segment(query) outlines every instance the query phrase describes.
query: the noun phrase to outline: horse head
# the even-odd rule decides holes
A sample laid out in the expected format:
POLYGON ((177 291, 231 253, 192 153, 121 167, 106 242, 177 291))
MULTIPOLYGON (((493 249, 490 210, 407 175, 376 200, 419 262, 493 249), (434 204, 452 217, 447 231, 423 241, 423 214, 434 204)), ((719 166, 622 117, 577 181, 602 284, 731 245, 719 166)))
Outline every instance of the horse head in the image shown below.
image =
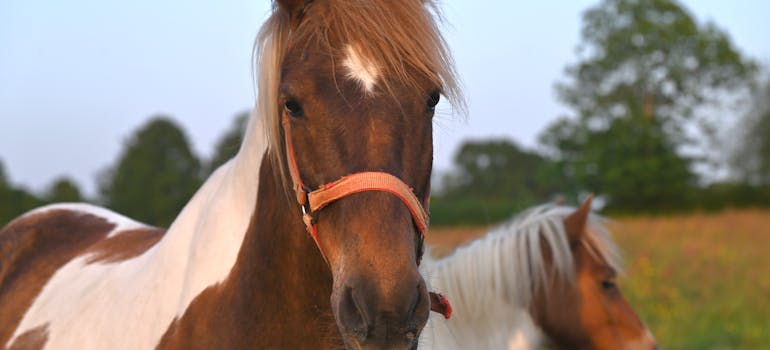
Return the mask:
POLYGON ((432 120, 440 95, 457 96, 449 55, 424 0, 374 1, 330 0, 280 0, 272 19, 273 51, 263 53, 263 59, 274 59, 277 70, 261 72, 261 79, 272 79, 269 90, 260 93, 273 94, 272 149, 283 180, 294 188, 287 192, 296 205, 334 277, 331 304, 336 322, 347 348, 412 348, 428 318, 430 303, 424 282, 417 269, 423 250, 423 235, 427 227, 426 205, 429 194, 432 163, 432 120))
MULTIPOLYGON (((612 260, 612 248, 596 236, 590 233, 589 221, 591 197, 576 210, 565 217, 563 221, 574 263, 574 279, 554 278, 548 289, 535 293, 531 307, 534 321, 543 331, 556 348, 563 349, 658 349, 654 338, 623 296, 617 284, 617 276, 620 271, 617 263, 612 260)), ((545 252, 546 262, 554 261, 548 257, 549 252, 545 252)))

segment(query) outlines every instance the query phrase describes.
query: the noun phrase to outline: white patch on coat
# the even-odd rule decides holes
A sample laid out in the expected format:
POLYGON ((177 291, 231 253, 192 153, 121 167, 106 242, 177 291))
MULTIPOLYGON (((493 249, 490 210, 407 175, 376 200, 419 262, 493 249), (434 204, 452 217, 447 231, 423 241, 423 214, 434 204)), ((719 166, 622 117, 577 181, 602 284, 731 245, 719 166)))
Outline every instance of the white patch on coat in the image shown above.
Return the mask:
POLYGON ((373 92, 374 87, 376 84, 380 74, 378 67, 374 66, 370 61, 360 55, 358 51, 351 45, 347 45, 346 50, 347 57, 342 62, 343 66, 346 70, 346 76, 351 79, 359 82, 366 92, 369 93, 373 92))
MULTIPOLYGON (((216 171, 197 192, 174 221, 161 241, 140 256, 120 262, 103 264, 87 264, 88 256, 79 256, 60 268, 51 278, 27 311, 13 335, 5 346, 13 343, 19 335, 42 325, 48 324, 48 337, 44 349, 154 349, 174 319, 182 316, 194 298, 208 287, 220 283, 226 279, 235 263, 256 204, 260 164, 267 145, 261 129, 261 119, 252 114, 244 142, 238 155, 216 171)), ((120 216, 107 210, 90 207, 76 207, 81 210, 107 218, 111 221, 120 216)))

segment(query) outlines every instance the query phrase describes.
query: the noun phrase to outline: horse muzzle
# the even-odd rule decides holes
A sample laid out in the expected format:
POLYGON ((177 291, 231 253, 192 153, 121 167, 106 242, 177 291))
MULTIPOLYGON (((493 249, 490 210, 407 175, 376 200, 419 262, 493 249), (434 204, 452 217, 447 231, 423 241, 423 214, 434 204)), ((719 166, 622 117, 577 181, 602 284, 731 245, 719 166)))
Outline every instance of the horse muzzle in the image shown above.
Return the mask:
POLYGON ((395 283, 386 280, 390 278, 380 278, 376 280, 361 278, 350 278, 339 286, 332 295, 332 304, 337 322, 346 345, 350 349, 414 349, 421 331, 427 322, 430 310, 430 300, 425 283, 420 275, 415 270, 413 273, 399 274, 395 283))

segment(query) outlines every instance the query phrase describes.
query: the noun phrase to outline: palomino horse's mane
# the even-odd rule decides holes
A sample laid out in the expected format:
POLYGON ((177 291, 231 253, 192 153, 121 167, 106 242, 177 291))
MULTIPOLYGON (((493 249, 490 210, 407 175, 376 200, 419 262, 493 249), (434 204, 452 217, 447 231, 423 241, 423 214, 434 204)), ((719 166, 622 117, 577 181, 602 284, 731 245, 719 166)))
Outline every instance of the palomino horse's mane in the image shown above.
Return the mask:
MULTIPOLYGON (((265 121, 267 137, 277 169, 285 170, 281 122, 281 111, 278 96, 281 65, 291 37, 292 42, 314 43, 327 50, 332 57, 340 57, 348 47, 334 47, 335 43, 346 45, 356 45, 355 49, 364 61, 376 68, 392 82, 397 81, 407 86, 416 87, 416 74, 426 77, 437 86, 455 108, 464 113, 465 107, 450 52, 434 18, 440 18, 438 8, 433 0, 391 0, 387 1, 335 0, 336 1, 310 2, 305 10, 302 23, 293 32, 291 19, 275 5, 272 14, 261 29, 254 46, 258 89, 257 102, 258 113, 265 121)), ((390 91, 389 81, 384 80, 385 91, 390 91)))
MULTIPOLYGON (((571 283, 575 282, 576 268, 563 220, 576 210, 570 207, 543 205, 526 211, 491 231, 487 235, 459 248, 451 255, 438 259, 431 258, 428 251, 420 269, 433 289, 448 296, 452 302, 455 311, 450 321, 444 321, 433 315, 421 338, 421 348, 453 349, 478 348, 484 349, 509 348, 510 332, 500 330, 516 330, 518 336, 516 346, 528 348, 539 339, 540 335, 529 314, 529 308, 536 292, 547 292, 554 278, 563 278, 571 283), (549 262, 543 251, 551 251, 549 262)), ((619 251, 604 224, 604 218, 590 214, 582 243, 591 254, 604 261, 617 272, 621 271, 619 251)))
MULTIPOLYGON (((574 260, 569 244, 563 221, 570 214, 574 212, 575 208, 560 206, 544 205, 528 210, 495 229, 484 237, 458 249, 450 256, 434 261, 427 261, 424 270, 429 272, 434 279, 440 278, 442 286, 440 291, 450 295, 457 309, 472 310, 480 305, 505 300, 516 306, 525 307, 529 304, 535 292, 539 290, 547 291, 550 281, 543 249, 550 251, 552 274, 574 282, 575 274, 574 260), (495 286, 492 288, 474 288, 471 294, 466 286, 495 286), (480 279, 474 283, 467 282, 473 276, 480 279), (446 264, 456 264, 450 270, 446 264), (491 271, 480 272, 480 269, 491 269, 491 271), (494 280, 481 280, 486 277, 494 280), (462 303, 472 306, 467 308, 462 303)), ((604 261, 617 272, 622 271, 619 249, 613 241, 602 217, 591 214, 582 243, 591 254, 604 261)), ((498 309, 507 309, 491 306, 481 308, 481 312, 498 309)))

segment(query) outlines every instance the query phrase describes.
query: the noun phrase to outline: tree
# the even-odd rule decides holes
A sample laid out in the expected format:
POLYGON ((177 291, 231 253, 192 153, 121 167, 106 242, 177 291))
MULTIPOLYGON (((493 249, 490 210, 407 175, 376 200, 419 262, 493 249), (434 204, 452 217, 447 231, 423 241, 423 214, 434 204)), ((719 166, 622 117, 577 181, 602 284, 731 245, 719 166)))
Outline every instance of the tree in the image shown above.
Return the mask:
POLYGON ((142 221, 156 225, 166 226, 172 221, 202 183, 200 161, 191 149, 187 138, 182 129, 166 116, 156 116, 138 130, 126 143, 125 148, 116 164, 105 172, 99 189, 105 205, 112 209, 142 221))
POLYGON ((0 159, 0 228, 2 227, 16 215, 15 211, 12 207, 11 201, 10 188, 4 166, 0 159))
POLYGON ((582 42, 579 48, 579 62, 566 69, 567 81, 556 84, 559 97, 575 113, 573 118, 562 118, 548 128, 540 137, 551 155, 560 162, 562 174, 569 177, 573 188, 597 192, 607 196, 614 207, 653 208, 687 196, 687 190, 696 182, 690 166, 705 157, 682 157, 680 151, 698 140, 688 131, 695 129, 702 135, 712 135, 715 123, 703 110, 705 106, 720 104, 719 96, 748 86, 756 66, 737 51, 726 34, 712 24, 699 25, 688 12, 673 0, 604 0, 601 4, 588 10, 583 17, 582 42))
POLYGON ((463 143, 454 157, 455 171, 445 176, 442 193, 447 197, 472 197, 492 199, 514 199, 527 202, 542 201, 552 193, 553 187, 544 171, 547 161, 538 154, 524 150, 510 140, 501 139, 484 141, 470 141, 463 143))
POLYGON ((536 204, 543 203, 559 192, 561 184, 557 183, 552 171, 553 163, 538 154, 521 148, 513 142, 505 139, 483 141, 466 141, 454 155, 454 169, 444 176, 431 201, 431 223, 437 225, 469 225, 490 224, 507 218, 514 212, 536 204))
POLYGON ((698 25, 687 11, 674 0, 604 0, 599 6, 589 9, 584 15, 582 33, 583 41, 579 47, 582 61, 567 68, 569 82, 557 84, 557 91, 562 101, 575 110, 580 118, 606 126, 608 121, 633 115, 659 119, 669 134, 679 143, 685 120, 698 119, 705 127, 708 114, 698 113, 702 105, 718 103, 718 93, 726 93, 739 88, 747 88, 756 69, 756 64, 742 56, 730 41, 728 36, 713 24, 698 25))
POLYGON ((755 185, 770 186, 770 77, 766 77, 762 85, 754 92, 749 112, 741 119, 736 139, 738 146, 736 150, 732 155, 731 163, 733 170, 742 180, 755 185))
POLYGON ((50 203, 67 202, 82 202, 83 198, 77 184, 72 180, 66 177, 60 177, 54 181, 46 192, 44 197, 46 201, 50 203))
POLYGON ((207 166, 207 174, 211 174, 220 166, 235 156, 239 150, 248 122, 249 112, 243 112, 235 117, 229 129, 221 136, 216 145, 214 153, 207 166))
MULTIPOLYGON (((614 211, 655 211, 666 209, 684 208, 690 204, 691 191, 697 179, 690 168, 691 160, 677 154, 676 148, 655 119, 643 121, 629 118, 614 120, 608 129, 588 132, 584 139, 568 139, 554 140, 563 150, 560 165, 561 173, 571 180, 564 184, 566 196, 574 198, 582 192, 594 192, 608 197, 614 211)), ((570 133, 556 130, 566 124, 559 124, 547 133, 570 133)))
POLYGON ((43 204, 41 200, 27 191, 21 188, 15 188, 10 182, 5 172, 2 162, 0 162, 0 229, 7 223, 25 212, 43 204))
POLYGON ((0 160, 0 188, 4 188, 3 187, 8 185, 8 180, 4 165, 1 159, 0 160))

